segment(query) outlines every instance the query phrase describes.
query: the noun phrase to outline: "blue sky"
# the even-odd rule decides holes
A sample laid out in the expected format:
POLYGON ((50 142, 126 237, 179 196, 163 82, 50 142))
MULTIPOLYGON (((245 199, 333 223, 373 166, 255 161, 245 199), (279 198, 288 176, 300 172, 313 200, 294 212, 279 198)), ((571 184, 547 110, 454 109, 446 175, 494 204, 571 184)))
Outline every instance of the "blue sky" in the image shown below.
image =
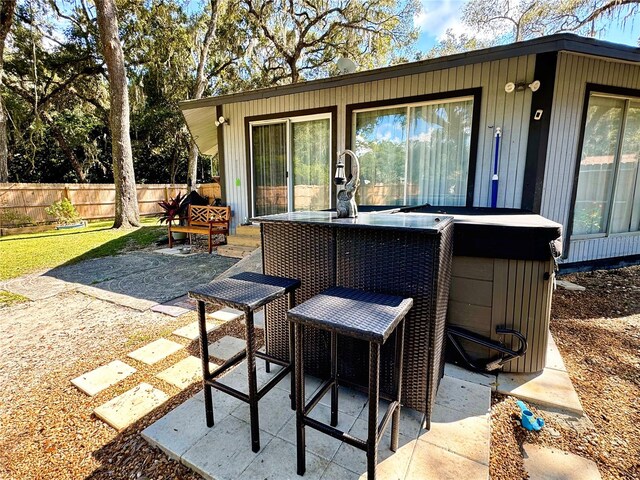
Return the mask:
MULTIPOLYGON (((415 18, 414 23, 421 33, 415 49, 426 52, 430 50, 447 29, 451 29, 457 34, 466 33, 471 36, 474 32, 469 32, 462 23, 460 19, 463 7, 469 0, 422 0, 422 12, 415 18)), ((634 22, 627 22, 626 28, 614 27, 608 28, 607 32, 598 34, 597 38, 608 41, 636 46, 640 35, 640 18, 634 22)))

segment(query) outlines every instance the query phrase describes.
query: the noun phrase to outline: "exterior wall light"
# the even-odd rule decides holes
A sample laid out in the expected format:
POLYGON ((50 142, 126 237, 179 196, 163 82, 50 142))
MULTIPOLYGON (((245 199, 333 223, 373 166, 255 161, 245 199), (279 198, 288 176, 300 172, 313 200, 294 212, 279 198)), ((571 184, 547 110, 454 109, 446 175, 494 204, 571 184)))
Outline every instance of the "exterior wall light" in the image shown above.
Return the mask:
POLYGON ((218 127, 221 125, 229 125, 229 119, 225 118, 224 116, 220 116, 215 122, 215 126, 218 127))
POLYGON ((528 84, 525 82, 517 82, 519 83, 509 82, 504 87, 506 93, 511 93, 515 91, 523 91, 527 88, 531 89, 532 92, 536 92, 540 88, 541 84, 539 80, 535 80, 528 84))

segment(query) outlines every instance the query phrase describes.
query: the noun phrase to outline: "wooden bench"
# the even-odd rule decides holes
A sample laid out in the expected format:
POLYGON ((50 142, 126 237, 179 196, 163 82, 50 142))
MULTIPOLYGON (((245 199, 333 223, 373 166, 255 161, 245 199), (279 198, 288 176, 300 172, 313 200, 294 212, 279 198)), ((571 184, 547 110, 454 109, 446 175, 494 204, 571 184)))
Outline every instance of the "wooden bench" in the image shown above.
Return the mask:
POLYGON ((231 207, 204 206, 188 205, 187 226, 173 225, 171 220, 168 225, 169 233, 169 249, 173 246, 172 232, 182 232, 192 234, 199 234, 208 235, 209 241, 209 253, 212 253, 212 235, 224 234, 226 244, 226 237, 229 232, 229 227, 231 219, 231 207))

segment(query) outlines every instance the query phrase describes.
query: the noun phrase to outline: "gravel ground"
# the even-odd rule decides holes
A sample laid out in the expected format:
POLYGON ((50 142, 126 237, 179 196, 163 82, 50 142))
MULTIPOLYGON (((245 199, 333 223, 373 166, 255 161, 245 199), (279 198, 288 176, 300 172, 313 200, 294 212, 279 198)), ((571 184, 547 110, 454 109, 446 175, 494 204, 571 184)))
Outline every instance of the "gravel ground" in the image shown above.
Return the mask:
POLYGON ((603 479, 640 479, 640 405, 637 400, 640 395, 640 267, 629 267, 624 269, 573 274, 562 278, 587 287, 585 292, 555 291, 552 313, 551 329, 587 417, 580 421, 552 412, 533 409, 534 413, 544 417, 547 425, 540 433, 527 432, 518 425, 518 409, 513 398, 494 394, 492 410, 492 440, 490 474, 493 479, 525 479, 521 449, 522 443, 535 443, 565 450, 592 460, 597 464, 603 479))

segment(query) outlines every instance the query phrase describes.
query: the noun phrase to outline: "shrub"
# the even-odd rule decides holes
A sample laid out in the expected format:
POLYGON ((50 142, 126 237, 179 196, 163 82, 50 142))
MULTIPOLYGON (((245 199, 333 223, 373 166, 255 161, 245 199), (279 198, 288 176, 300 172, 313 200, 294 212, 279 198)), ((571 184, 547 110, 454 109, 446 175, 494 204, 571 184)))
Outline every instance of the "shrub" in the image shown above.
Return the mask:
POLYGON ((54 217, 58 223, 64 225, 76 223, 81 219, 77 211, 71 202, 66 198, 63 199, 54 203, 44 211, 49 215, 54 217))
POLYGON ((35 223, 32 218, 28 215, 17 212, 13 210, 5 210, 0 213, 0 225, 11 227, 19 227, 23 226, 32 225, 35 223))

